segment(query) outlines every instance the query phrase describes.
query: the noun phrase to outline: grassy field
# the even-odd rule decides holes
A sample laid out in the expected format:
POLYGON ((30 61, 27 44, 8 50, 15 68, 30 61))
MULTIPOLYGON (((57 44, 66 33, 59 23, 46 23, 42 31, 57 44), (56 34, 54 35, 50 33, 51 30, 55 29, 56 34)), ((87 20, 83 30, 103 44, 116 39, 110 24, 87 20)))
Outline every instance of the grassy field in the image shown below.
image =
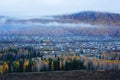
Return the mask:
POLYGON ((57 71, 55 72, 47 72, 31 73, 12 73, 1 75, 0 76, 0 80, 120 80, 120 72, 116 72, 102 71, 57 71))

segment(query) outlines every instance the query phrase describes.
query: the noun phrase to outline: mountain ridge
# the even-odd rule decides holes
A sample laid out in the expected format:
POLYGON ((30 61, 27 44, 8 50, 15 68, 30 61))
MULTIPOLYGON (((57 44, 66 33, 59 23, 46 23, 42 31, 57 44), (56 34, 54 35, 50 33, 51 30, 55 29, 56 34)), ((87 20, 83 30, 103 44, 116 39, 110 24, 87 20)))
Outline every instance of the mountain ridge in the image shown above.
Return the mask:
POLYGON ((24 19, 20 19, 8 17, 8 18, 4 16, 0 17, 0 35, 3 34, 8 34, 13 35, 11 34, 18 35, 34 35, 51 36, 62 36, 66 35, 70 36, 77 35, 91 35, 98 36, 103 35, 116 36, 120 36, 120 14, 110 13, 97 12, 91 11, 87 11, 85 12, 81 12, 73 14, 61 15, 53 16, 49 16, 40 18, 24 19))
POLYGON ((59 18, 64 19, 72 19, 74 21, 75 20, 77 22, 82 22, 94 24, 102 24, 114 26, 120 26, 120 14, 116 13, 111 13, 101 12, 87 11, 83 11, 85 12, 81 12, 67 15, 58 16, 59 18))

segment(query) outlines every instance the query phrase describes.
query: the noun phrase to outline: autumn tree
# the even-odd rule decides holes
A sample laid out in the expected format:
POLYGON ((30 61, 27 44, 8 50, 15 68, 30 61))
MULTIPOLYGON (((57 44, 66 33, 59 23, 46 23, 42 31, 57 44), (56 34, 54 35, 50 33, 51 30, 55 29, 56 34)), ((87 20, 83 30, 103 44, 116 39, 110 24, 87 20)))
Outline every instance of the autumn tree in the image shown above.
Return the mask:
POLYGON ((29 62, 28 60, 25 60, 23 64, 23 71, 26 72, 28 68, 29 62))
POLYGON ((19 65, 20 65, 19 61, 14 61, 13 63, 14 71, 17 72, 19 71, 19 65))
POLYGON ((5 61, 4 60, 3 67, 3 72, 6 73, 8 72, 9 66, 8 68, 8 63, 5 61))
POLYGON ((3 65, 0 65, 0 74, 3 74, 3 65))

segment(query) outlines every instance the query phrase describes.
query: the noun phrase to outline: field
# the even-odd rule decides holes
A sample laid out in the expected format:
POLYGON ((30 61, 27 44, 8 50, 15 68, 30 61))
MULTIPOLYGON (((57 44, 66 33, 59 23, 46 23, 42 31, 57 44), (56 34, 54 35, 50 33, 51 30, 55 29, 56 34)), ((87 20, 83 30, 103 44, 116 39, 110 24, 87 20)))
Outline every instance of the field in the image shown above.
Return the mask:
POLYGON ((1 75, 0 76, 0 80, 120 80, 120 72, 116 72, 104 71, 57 71, 55 72, 44 72, 32 73, 34 72, 30 73, 12 73, 1 75))

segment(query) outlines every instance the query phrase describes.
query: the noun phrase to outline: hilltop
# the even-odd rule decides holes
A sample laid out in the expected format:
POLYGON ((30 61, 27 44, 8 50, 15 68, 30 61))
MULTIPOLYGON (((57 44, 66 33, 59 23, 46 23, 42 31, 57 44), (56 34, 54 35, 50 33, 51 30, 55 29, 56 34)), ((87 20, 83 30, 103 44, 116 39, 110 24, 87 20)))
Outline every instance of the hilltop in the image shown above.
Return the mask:
POLYGON ((62 19, 67 20, 73 22, 80 22, 92 24, 100 24, 105 25, 116 26, 120 26, 120 14, 114 13, 101 12, 87 11, 83 11, 85 12, 81 12, 67 15, 57 16, 58 17, 62 19))

